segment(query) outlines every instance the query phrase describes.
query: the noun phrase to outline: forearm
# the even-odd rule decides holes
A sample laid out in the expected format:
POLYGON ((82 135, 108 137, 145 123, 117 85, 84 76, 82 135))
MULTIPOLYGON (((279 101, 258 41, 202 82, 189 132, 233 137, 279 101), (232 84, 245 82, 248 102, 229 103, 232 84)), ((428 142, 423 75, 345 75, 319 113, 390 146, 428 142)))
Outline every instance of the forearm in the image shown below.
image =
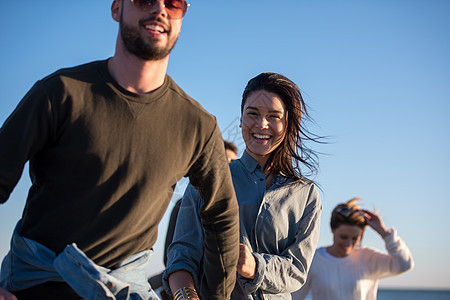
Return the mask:
POLYGON ((5 290, 1 288, 0 289, 0 300, 17 300, 17 298, 12 294, 5 290))
POLYGON ((195 289, 194 281, 193 278, 189 272, 182 270, 173 273, 169 275, 168 280, 169 284, 172 294, 176 294, 174 293, 181 288, 186 287, 192 288, 195 289))
POLYGON ((270 293, 291 293, 298 290, 305 284, 312 261, 317 243, 317 237, 318 233, 314 233, 306 237, 300 242, 292 245, 279 255, 264 253, 253 253, 256 260, 256 272, 253 280, 244 280, 243 285, 245 285, 246 291, 251 293, 260 290, 270 293))
POLYGON ((186 190, 180 206, 175 228, 172 242, 168 248, 167 253, 167 267, 164 273, 163 279, 166 290, 168 290, 168 276, 173 273, 183 270, 189 272, 193 278, 195 286, 198 288, 198 284, 201 265, 201 261, 203 256, 203 249, 204 239, 202 226, 199 214, 199 208, 202 202, 198 193, 190 184, 186 190))
POLYGON ((388 232, 390 233, 384 238, 386 245, 386 249, 388 252, 391 260, 390 267, 391 272, 395 273, 399 273, 404 272, 413 268, 414 264, 413 258, 411 253, 405 242, 397 235, 397 231, 393 228, 388 232))
POLYGON ((307 274, 306 269, 302 262, 298 261, 294 264, 295 258, 263 253, 253 253, 257 261, 257 270, 254 280, 247 280, 245 284, 247 292, 254 292, 259 289, 266 292, 278 294, 279 293, 291 293, 302 287, 306 280, 307 274))
POLYGON ((314 193, 311 193, 308 203, 300 221, 293 231, 296 234, 290 238, 295 242, 279 253, 253 253, 257 260, 257 278, 253 283, 254 287, 271 293, 284 293, 296 291, 306 282, 308 272, 311 265, 318 241, 319 237, 320 227, 321 203, 317 192, 314 188, 314 193))
POLYGON ((378 228, 374 229, 383 239, 392 233, 392 227, 391 229, 387 229, 384 225, 378 228))

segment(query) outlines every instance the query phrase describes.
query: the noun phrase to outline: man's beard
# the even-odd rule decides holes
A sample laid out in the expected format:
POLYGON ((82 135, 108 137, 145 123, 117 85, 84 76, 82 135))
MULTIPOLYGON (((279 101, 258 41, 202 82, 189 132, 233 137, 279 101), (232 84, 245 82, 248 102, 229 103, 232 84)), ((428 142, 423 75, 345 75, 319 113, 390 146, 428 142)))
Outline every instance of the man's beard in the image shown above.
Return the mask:
MULTIPOLYGON (((157 47, 153 45, 151 40, 146 41, 140 36, 139 29, 136 29, 126 24, 121 17, 120 27, 121 37, 125 47, 129 52, 142 59, 147 61, 154 60, 160 60, 168 56, 175 45, 178 37, 173 40, 169 40, 167 45, 164 47, 157 47)), ((167 35, 169 36, 171 29, 168 29, 167 35)))

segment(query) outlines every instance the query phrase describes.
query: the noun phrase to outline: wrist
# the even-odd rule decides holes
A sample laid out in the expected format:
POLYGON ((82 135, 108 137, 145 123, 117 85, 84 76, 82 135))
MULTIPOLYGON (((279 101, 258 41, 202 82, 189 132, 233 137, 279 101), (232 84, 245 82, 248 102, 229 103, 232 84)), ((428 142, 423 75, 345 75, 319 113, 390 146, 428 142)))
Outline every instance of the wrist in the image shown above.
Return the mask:
POLYGON ((383 239, 392 233, 392 229, 388 229, 384 228, 378 232, 383 239))
POLYGON ((192 299, 195 300, 199 299, 198 295, 195 289, 190 287, 183 287, 179 289, 174 293, 174 300, 188 300, 192 299))
POLYGON ((184 270, 177 270, 169 275, 167 280, 172 294, 175 295, 176 292, 184 287, 191 288, 195 291, 195 287, 194 280, 190 273, 188 271, 184 270))

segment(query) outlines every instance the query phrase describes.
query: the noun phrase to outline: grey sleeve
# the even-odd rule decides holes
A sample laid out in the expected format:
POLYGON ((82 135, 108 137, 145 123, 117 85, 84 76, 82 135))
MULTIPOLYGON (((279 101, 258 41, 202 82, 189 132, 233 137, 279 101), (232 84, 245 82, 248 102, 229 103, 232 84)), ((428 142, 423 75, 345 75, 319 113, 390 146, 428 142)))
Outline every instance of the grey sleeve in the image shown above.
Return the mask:
POLYGON ((188 271, 193 276, 197 291, 199 288, 199 281, 203 251, 204 234, 199 213, 199 209, 202 205, 202 201, 197 191, 192 185, 188 185, 184 194, 178 214, 173 239, 167 251, 167 267, 163 275, 163 283, 164 287, 169 294, 171 293, 167 280, 169 275, 174 272, 182 270, 188 271))

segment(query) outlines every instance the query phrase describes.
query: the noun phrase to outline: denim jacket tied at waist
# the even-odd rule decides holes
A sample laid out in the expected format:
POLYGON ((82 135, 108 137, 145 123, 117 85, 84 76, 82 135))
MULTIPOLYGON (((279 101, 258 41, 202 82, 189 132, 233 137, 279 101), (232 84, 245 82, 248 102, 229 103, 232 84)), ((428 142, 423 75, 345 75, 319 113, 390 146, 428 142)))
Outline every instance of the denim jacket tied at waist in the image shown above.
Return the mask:
POLYGON ((21 222, 19 221, 15 228, 11 242, 11 248, 3 261, 0 276, 0 286, 9 291, 21 290, 50 281, 65 281, 81 296, 87 299, 125 300, 132 299, 159 299, 148 284, 146 273, 148 269, 152 251, 148 250, 135 254, 124 261, 120 266, 113 270, 108 269, 97 265, 80 250, 75 243, 70 244, 58 255, 38 242, 23 237, 18 234, 21 222))

